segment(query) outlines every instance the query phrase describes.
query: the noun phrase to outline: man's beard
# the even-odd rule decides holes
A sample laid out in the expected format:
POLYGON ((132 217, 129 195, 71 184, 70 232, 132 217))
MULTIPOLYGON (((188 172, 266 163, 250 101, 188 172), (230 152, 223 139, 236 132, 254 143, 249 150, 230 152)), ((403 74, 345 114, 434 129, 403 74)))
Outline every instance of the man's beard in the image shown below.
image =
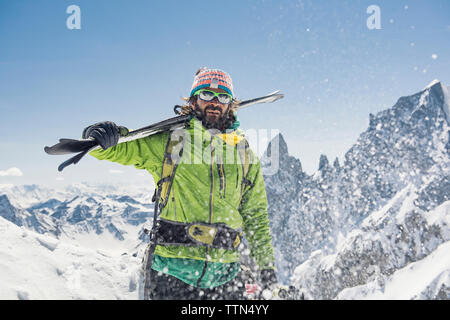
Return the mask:
POLYGON ((227 109, 223 115, 221 108, 215 106, 211 104, 211 105, 206 106, 202 113, 199 107, 197 103, 195 105, 195 110, 198 118, 202 121, 202 125, 207 129, 216 129, 221 131, 225 130, 229 122, 228 111, 227 109), (207 111, 217 111, 219 114, 207 114, 207 111))

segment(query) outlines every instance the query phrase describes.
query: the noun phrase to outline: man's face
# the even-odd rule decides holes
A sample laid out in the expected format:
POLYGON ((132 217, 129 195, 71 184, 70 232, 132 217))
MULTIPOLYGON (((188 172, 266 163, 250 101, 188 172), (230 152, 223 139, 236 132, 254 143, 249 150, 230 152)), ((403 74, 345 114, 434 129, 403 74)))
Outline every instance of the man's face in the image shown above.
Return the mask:
MULTIPOLYGON (((212 128, 221 129, 222 124, 227 113, 229 108, 230 104, 223 104, 218 101, 217 97, 210 101, 203 101, 197 96, 195 108, 200 111, 203 117, 204 122, 208 124, 207 127, 212 128)), ((208 90, 221 93, 226 93, 226 90, 220 89, 208 88, 208 90)))

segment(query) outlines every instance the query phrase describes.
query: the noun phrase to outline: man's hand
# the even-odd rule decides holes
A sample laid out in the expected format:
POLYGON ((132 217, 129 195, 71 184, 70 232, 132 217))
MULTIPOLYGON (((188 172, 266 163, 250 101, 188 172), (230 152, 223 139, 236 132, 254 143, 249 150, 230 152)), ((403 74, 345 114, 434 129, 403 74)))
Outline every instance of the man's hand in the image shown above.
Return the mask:
POLYGON ((119 132, 119 128, 114 122, 107 121, 103 122, 99 122, 84 129, 82 135, 82 139, 94 138, 104 150, 105 150, 118 144, 119 136, 120 136, 119 132))

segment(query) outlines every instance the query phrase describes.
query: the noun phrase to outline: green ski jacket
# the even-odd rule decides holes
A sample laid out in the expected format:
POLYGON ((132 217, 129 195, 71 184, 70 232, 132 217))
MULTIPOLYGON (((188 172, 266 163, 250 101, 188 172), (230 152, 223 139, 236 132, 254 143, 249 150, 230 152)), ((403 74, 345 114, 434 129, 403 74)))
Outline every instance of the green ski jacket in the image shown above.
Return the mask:
MULTIPOLYGON (((249 166, 246 178, 248 182, 243 185, 243 170, 236 145, 240 140, 245 139, 241 130, 235 130, 226 134, 211 135, 202 125, 198 119, 192 118, 184 132, 184 143, 182 156, 177 167, 167 203, 160 213, 160 218, 171 221, 185 223, 199 222, 204 223, 225 223, 228 227, 243 231, 249 247, 250 253, 260 269, 274 269, 274 255, 267 211, 267 198, 260 163, 255 154, 250 150, 252 161, 249 166)), ((133 165, 138 169, 147 170, 153 177, 156 182, 160 181, 165 149, 169 138, 169 133, 165 132, 136 140, 119 144, 106 150, 96 149, 89 154, 101 160, 107 160, 126 165, 133 165)), ((196 273, 202 273, 202 260, 214 264, 234 264, 239 262, 239 250, 218 249, 201 246, 187 246, 157 245, 154 255, 159 259, 156 264, 160 270, 162 264, 175 259, 184 259, 196 262, 196 273)), ((195 282, 181 279, 191 284, 195 282)))

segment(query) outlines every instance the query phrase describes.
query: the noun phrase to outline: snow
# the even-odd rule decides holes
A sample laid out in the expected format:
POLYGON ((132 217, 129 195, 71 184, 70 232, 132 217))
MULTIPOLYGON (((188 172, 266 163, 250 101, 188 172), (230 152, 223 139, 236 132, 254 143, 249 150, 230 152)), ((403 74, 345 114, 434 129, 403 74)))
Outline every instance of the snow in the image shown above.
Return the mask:
POLYGON ((419 108, 426 104, 426 100, 429 95, 429 90, 425 90, 427 91, 424 91, 420 98, 420 100, 418 108, 419 108))
POLYGON ((0 197, 4 198, 0 210, 0 299, 138 299, 139 274, 144 246, 140 234, 143 224, 147 224, 153 210, 149 199, 153 193, 151 188, 138 186, 134 187, 97 186, 84 184, 77 184, 58 190, 36 185, 15 186, 11 185, 0 185, 0 197), (51 216, 60 209, 60 217, 51 216))
POLYGON ((423 90, 426 90, 430 88, 436 84, 441 82, 437 79, 435 79, 427 85, 423 90))
POLYGON ((447 87, 441 84, 444 95, 444 102, 443 109, 447 119, 448 124, 450 124, 450 87, 447 87))
POLYGON ((138 243, 138 234, 140 230, 140 226, 129 226, 120 227, 121 231, 125 231, 127 235, 123 241, 117 239, 109 232, 105 232, 98 234, 91 232, 85 233, 72 230, 67 227, 65 229, 67 233, 60 236, 62 241, 73 244, 78 244, 83 247, 92 247, 105 252, 108 252, 119 255, 125 252, 131 252, 138 243))
POLYGON ((415 198, 415 194, 413 193, 413 189, 412 187, 408 187, 404 189, 406 189, 406 193, 400 207, 399 212, 397 215, 397 223, 400 224, 404 221, 408 213, 412 212, 416 209, 414 203, 415 198))
POLYGON ((446 238, 450 238, 450 201, 447 201, 442 204, 433 210, 431 214, 429 214, 426 216, 428 224, 432 225, 433 224, 438 226, 444 231, 444 235, 446 238))
POLYGON ((313 252, 307 261, 297 267, 291 280, 299 288, 303 288, 312 298, 323 290, 338 290, 332 299, 425 299, 445 295, 450 298, 449 286, 450 282, 450 201, 445 202, 428 212, 424 212, 413 205, 418 195, 412 187, 406 187, 381 209, 373 213, 364 220, 360 229, 355 229, 349 232, 343 240, 341 234, 336 253, 326 255, 320 250, 313 252), (366 277, 365 284, 356 286, 350 285, 359 282, 366 277), (420 258, 415 262, 407 263, 414 255, 420 258), (385 271, 394 268, 394 272, 390 275, 385 271), (425 217, 425 224, 420 220, 425 217), (399 235, 398 230, 404 230, 399 235))
MULTIPOLYGON (((362 222, 361 227, 369 227, 370 225, 374 225, 380 223, 390 215, 389 210, 393 207, 402 206, 405 199, 411 192, 411 188, 407 187, 399 192, 391 199, 390 199, 388 203, 379 210, 376 211, 371 214, 362 222)), ((401 217, 403 218, 404 214, 407 210, 405 207, 402 211, 401 217)))
POLYGON ((427 106, 427 99, 429 98, 430 94, 430 90, 429 90, 433 84, 433 83, 434 82, 430 83, 422 94, 421 94, 418 105, 417 106, 413 112, 411 114, 410 119, 414 114, 415 112, 423 108, 426 108, 427 106))
POLYGON ((27 185, 19 186, 3 184, 4 185, 0 185, 0 194, 7 194, 11 204, 18 208, 26 208, 38 203, 44 202, 51 199, 63 200, 66 196, 68 194, 64 191, 56 190, 42 186, 32 185, 27 185))
POLYGON ((61 300, 72 299, 137 299, 140 259, 127 255, 102 251, 93 246, 88 247, 68 243, 49 236, 42 235, 19 227, 0 217, 0 299, 57 299, 61 300))
POLYGON ((436 79, 431 82, 423 89, 424 91, 420 98, 420 102, 418 106, 418 108, 419 108, 426 103, 426 98, 428 97, 429 93, 429 89, 438 83, 441 87, 444 95, 444 99, 443 110, 446 116, 447 121, 450 125, 450 99, 449 88, 442 84, 439 80, 436 79))
MULTIPOLYGON (((418 299, 422 298, 422 294, 428 290, 438 290, 443 286, 447 286, 447 294, 450 294, 449 288, 450 288, 450 240, 438 246, 438 248, 425 258, 419 261, 412 263, 397 271, 383 283, 377 283, 377 281, 373 281, 365 285, 343 290, 337 297, 337 299, 357 299, 380 300, 401 300, 418 299)), ((446 298, 450 298, 450 295, 446 298)))

